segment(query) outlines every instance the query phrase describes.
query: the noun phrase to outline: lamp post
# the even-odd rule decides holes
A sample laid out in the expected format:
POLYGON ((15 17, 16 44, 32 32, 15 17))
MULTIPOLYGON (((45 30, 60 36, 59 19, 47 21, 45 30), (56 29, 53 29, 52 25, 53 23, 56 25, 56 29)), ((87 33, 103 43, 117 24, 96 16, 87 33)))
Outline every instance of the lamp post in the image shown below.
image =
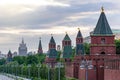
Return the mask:
POLYGON ((18 65, 16 65, 18 64, 14 65, 15 69, 15 73, 16 79, 17 80, 17 69, 18 65))
POLYGON ((58 61, 57 66, 59 70, 58 75, 58 80, 60 80, 60 69, 62 65, 60 61, 59 63, 58 61))
POLYGON ((29 79, 30 77, 30 69, 31 65, 28 65, 28 69, 29 79))
POLYGON ((41 79, 40 76, 40 70, 41 64, 39 64, 37 65, 38 69, 38 76, 39 80, 41 79))
POLYGON ((51 67, 49 62, 48 64, 47 62, 48 72, 48 80, 50 80, 50 67, 51 67))
POLYGON ((19 66, 21 67, 21 76, 23 76, 23 65, 19 66))
POLYGON ((88 60, 82 60, 81 62, 80 69, 85 69, 85 80, 88 80, 88 71, 89 69, 93 69, 92 61, 91 60, 87 61, 88 60))

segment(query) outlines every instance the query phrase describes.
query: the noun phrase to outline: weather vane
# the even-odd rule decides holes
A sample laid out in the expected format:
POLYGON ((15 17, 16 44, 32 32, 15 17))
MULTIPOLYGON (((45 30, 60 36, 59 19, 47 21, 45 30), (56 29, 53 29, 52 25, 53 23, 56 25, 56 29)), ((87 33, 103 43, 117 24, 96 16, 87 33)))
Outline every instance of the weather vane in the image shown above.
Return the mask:
POLYGON ((103 13, 104 11, 104 7, 102 5, 101 9, 103 13))

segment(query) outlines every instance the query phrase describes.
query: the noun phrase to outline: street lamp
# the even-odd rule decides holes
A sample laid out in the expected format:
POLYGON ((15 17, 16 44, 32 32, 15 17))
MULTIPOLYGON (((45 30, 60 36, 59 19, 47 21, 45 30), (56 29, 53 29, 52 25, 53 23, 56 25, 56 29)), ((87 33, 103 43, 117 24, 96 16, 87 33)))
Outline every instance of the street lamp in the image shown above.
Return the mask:
POLYGON ((50 63, 47 63, 48 71, 48 80, 50 80, 50 67, 51 67, 50 63))
POLYGON ((58 80, 60 80, 60 69, 62 66, 61 62, 58 62, 56 67, 60 68, 59 69, 58 76, 58 80))
POLYGON ((88 60, 82 60, 81 62, 80 69, 85 69, 85 80, 88 80, 88 69, 93 69, 92 61, 91 60, 87 61, 88 60))
POLYGON ((29 79, 30 77, 31 73, 30 75, 30 69, 31 65, 28 65, 28 69, 29 79))
POLYGON ((40 70, 41 64, 39 64, 37 65, 38 69, 38 79, 40 80, 40 70))
POLYGON ((17 69, 18 65, 17 64, 13 66, 15 66, 15 72, 16 80, 17 80, 17 69))
POLYGON ((20 65, 21 69, 21 76, 23 76, 23 65, 20 65))

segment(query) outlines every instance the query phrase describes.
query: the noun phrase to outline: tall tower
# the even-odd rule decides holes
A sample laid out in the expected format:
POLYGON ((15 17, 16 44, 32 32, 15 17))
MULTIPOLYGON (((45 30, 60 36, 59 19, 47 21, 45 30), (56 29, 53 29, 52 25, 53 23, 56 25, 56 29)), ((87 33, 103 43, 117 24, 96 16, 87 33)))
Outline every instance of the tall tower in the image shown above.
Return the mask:
POLYGON ((66 34, 62 42, 63 52, 63 58, 67 58, 65 59, 69 58, 68 59, 72 57, 72 51, 71 40, 67 33, 66 34))
POLYGON ((51 34, 51 38, 49 44, 49 48, 47 56, 45 62, 49 64, 52 68, 54 68, 56 63, 56 59, 58 54, 57 55, 56 45, 55 41, 52 35, 51 34))
POLYGON ((41 42, 41 38, 40 37, 38 49, 38 54, 43 54, 42 46, 41 42))
POLYGON ((10 50, 9 51, 7 55, 7 62, 11 62, 12 60, 12 54, 10 50))
POLYGON ((93 34, 91 34, 91 43, 90 50, 90 54, 96 55, 97 54, 103 54, 101 55, 105 54, 104 55, 110 54, 112 55, 116 54, 116 48, 114 42, 114 37, 116 36, 114 36, 110 27, 106 18, 105 13, 103 7, 102 8, 101 15, 100 16, 95 29, 94 30, 93 34))
POLYGON ((84 48, 83 43, 83 39, 80 29, 79 29, 76 39, 76 55, 84 55, 84 48))
POLYGON ((18 50, 20 56, 26 56, 27 54, 27 48, 25 42, 24 44, 24 39, 22 39, 22 43, 20 43, 18 50))
POLYGON ((49 43, 49 47, 48 56, 50 58, 57 58, 57 57, 56 44, 54 39, 52 35, 49 43))

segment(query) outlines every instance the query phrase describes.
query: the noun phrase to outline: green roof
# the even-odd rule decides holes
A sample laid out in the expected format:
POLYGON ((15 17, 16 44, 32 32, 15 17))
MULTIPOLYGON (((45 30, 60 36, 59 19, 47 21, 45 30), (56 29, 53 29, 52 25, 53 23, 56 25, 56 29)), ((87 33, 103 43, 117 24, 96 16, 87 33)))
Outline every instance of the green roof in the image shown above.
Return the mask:
POLYGON ((50 44, 51 43, 55 44, 55 39, 54 41, 53 35, 50 40, 50 44))
POLYGON ((111 29, 109 25, 106 17, 104 12, 101 12, 101 14, 98 21, 95 29, 94 30, 93 35, 112 35, 113 34, 111 29))
POLYGON ((66 34, 63 40, 66 41, 71 41, 70 36, 69 38, 68 34, 66 34))
POLYGON ((82 37, 81 31, 79 29, 77 36, 77 38, 80 37, 82 37))
POLYGON ((39 43, 38 49, 42 49, 41 39, 40 38, 39 43))
POLYGON ((8 53, 9 54, 11 55, 12 54, 10 49, 8 53))
POLYGON ((50 49, 48 53, 48 57, 51 58, 57 58, 57 53, 56 49, 50 49))

